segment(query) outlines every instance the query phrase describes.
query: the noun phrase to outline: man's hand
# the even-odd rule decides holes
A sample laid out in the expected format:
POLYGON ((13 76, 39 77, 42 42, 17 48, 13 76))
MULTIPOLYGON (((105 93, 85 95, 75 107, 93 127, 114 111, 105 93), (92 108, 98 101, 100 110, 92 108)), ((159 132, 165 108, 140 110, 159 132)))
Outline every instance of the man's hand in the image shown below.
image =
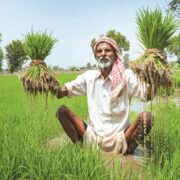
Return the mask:
POLYGON ((56 97, 57 97, 57 99, 63 98, 63 97, 68 95, 68 91, 66 87, 63 87, 59 89, 56 97))

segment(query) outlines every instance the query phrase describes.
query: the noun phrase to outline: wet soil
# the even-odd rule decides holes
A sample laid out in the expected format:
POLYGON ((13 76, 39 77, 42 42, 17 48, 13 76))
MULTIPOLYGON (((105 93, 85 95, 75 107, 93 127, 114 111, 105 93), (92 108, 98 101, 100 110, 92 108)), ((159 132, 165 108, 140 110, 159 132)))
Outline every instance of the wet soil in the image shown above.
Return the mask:
MULTIPOLYGON (((143 155, 142 151, 143 151, 141 147, 138 147, 133 155, 127 155, 117 154, 109 152, 106 152, 102 151, 102 153, 104 156, 106 160, 106 164, 105 167, 112 168, 116 169, 115 170, 115 177, 121 177, 119 176, 127 177, 130 171, 130 173, 132 177, 135 173, 138 178, 138 179, 142 179, 143 163, 143 155), (123 174, 123 175, 121 174, 122 172, 123 174)), ((66 134, 62 134, 60 137, 56 137, 52 139, 48 140, 47 145, 48 148, 56 149, 65 143, 71 142, 70 141, 66 134)))

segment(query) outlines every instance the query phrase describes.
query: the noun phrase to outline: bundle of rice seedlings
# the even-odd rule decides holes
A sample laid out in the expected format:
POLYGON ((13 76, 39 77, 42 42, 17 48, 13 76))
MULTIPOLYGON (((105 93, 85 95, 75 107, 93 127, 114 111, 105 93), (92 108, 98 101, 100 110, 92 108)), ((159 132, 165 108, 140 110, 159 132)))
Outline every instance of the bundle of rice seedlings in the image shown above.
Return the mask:
POLYGON ((22 75, 21 80, 22 80, 25 91, 28 94, 35 96, 39 93, 47 96, 50 91, 52 95, 56 96, 60 87, 59 83, 56 79, 54 74, 48 69, 45 62, 44 63, 45 58, 49 55, 54 45, 57 41, 57 39, 53 37, 52 38, 52 34, 48 34, 46 31, 42 33, 38 32, 34 32, 33 29, 31 32, 26 34, 24 37, 24 41, 23 43, 25 51, 29 57, 30 57, 31 61, 30 65, 26 72, 22 75))
POLYGON ((169 93, 173 86, 172 69, 170 65, 167 60, 167 55, 166 57, 165 49, 169 46, 171 42, 172 36, 178 28, 178 24, 175 20, 171 13, 163 16, 162 12, 158 7, 153 11, 148 9, 144 9, 138 11, 136 20, 137 22, 137 26, 138 30, 137 33, 138 39, 142 44, 145 51, 143 55, 136 60, 130 63, 130 66, 137 75, 140 80, 147 83, 151 85, 153 89, 152 90, 163 90, 166 95, 169 93))

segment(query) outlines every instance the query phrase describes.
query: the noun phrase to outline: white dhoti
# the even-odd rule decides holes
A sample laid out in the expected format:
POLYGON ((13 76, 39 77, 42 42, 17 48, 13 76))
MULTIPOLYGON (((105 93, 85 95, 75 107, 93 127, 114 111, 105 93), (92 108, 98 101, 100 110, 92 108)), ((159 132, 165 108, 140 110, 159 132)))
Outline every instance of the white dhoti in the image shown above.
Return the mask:
POLYGON ((104 137, 101 137, 96 134, 93 129, 93 127, 88 125, 83 140, 84 138, 85 143, 90 144, 98 149, 100 149, 107 152, 120 153, 125 153, 127 149, 127 143, 125 138, 124 131, 118 132, 113 133, 108 136, 104 137))

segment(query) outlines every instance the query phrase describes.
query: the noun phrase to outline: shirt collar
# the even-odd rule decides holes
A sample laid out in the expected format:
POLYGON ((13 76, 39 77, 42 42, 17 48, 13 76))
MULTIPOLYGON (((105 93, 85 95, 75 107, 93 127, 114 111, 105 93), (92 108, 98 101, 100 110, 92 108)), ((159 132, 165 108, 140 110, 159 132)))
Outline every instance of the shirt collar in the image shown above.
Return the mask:
POLYGON ((113 76, 112 75, 112 70, 109 75, 110 76, 108 76, 112 83, 113 76))
MULTIPOLYGON (((95 80, 101 77, 102 75, 101 76, 101 72, 102 71, 98 70, 95 77, 95 80)), ((107 78, 109 78, 111 81, 111 83, 113 78, 112 75, 112 70, 107 78)))

